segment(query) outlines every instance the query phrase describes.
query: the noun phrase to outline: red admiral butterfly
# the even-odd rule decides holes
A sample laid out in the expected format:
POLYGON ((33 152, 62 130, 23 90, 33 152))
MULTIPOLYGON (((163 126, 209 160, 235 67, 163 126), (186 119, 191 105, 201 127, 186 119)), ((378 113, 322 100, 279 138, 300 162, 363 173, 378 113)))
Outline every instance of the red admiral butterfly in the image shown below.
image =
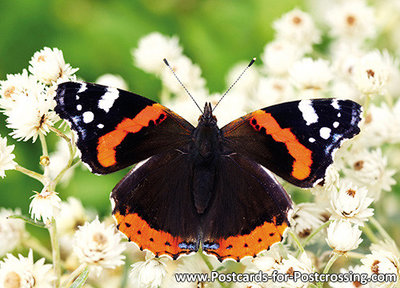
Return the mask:
POLYGON ((66 82, 58 86, 55 112, 72 124, 72 130, 78 133, 77 145, 82 153, 82 160, 96 174, 108 174, 139 162, 118 184, 112 191, 113 213, 118 223, 118 229, 143 249, 147 249, 158 255, 170 255, 175 259, 182 254, 188 254, 201 248, 206 253, 216 255, 220 261, 229 258, 239 260, 246 256, 254 256, 282 240, 284 232, 288 226, 288 211, 292 208, 291 199, 269 170, 298 187, 311 187, 324 178, 327 167, 332 163, 333 152, 338 148, 343 140, 351 138, 360 132, 358 125, 361 119, 361 106, 352 101, 331 99, 302 100, 284 103, 257 110, 234 121, 219 129, 210 103, 206 103, 196 128, 169 109, 151 100, 123 90, 87 83, 66 82))

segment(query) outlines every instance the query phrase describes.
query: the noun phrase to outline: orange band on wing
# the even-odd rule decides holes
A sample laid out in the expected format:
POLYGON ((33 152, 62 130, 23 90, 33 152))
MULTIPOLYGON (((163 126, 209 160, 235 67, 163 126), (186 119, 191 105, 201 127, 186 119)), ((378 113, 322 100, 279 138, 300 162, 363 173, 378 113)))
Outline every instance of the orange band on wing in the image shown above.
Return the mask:
POLYGON ((184 242, 181 238, 172 236, 171 234, 151 228, 148 223, 141 218, 137 213, 126 213, 126 215, 122 215, 117 211, 114 216, 118 224, 118 229, 126 235, 130 239, 128 240, 135 242, 142 249, 147 249, 154 253, 157 256, 165 254, 172 256, 175 259, 178 255, 191 253, 192 251, 188 249, 183 249, 179 247, 180 243, 184 242))
POLYGON ((285 230, 288 226, 286 222, 284 222, 280 225, 276 225, 275 217, 272 223, 266 222, 254 229, 251 233, 246 235, 232 236, 215 242, 219 245, 219 249, 207 249, 206 253, 214 254, 221 260, 229 258, 232 258, 238 261, 246 256, 254 256, 263 251, 269 249, 272 244, 282 241, 282 236, 285 230))
POLYGON ((118 124, 114 130, 106 134, 99 138, 97 149, 98 153, 97 155, 98 161, 103 167, 109 167, 116 164, 116 152, 115 148, 120 144, 129 133, 136 133, 140 131, 143 127, 148 127, 151 120, 157 125, 163 121, 167 118, 162 106, 156 103, 151 106, 146 107, 136 115, 133 119, 125 118, 122 122, 118 124))
POLYGON ((266 129, 266 133, 272 136, 275 141, 284 143, 286 146, 290 155, 294 158, 294 161, 292 169, 292 176, 299 180, 303 180, 309 176, 311 172, 312 158, 312 152, 307 148, 299 142, 295 135, 291 132, 290 128, 286 128, 282 129, 272 115, 261 110, 253 112, 253 117, 249 120, 251 125, 257 130, 260 131, 262 127, 266 129), (254 125, 253 120, 257 121, 254 125))

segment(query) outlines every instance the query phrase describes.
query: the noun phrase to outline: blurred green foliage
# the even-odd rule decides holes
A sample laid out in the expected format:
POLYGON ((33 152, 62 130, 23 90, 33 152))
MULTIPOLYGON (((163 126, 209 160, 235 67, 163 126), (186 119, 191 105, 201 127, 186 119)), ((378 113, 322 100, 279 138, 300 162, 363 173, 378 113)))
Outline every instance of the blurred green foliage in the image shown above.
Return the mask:
MULTIPOLYGON (((137 46, 138 40, 146 34, 157 31, 167 35, 177 35, 186 55, 201 67, 209 88, 213 92, 225 90, 225 77, 228 70, 239 61, 247 61, 253 57, 260 55, 266 43, 274 37, 271 23, 285 12, 295 8, 304 6, 302 1, 290 0, 275 1, 271 0, 127 0, 118 1, 104 0, 57 1, 43 0, 0 0, 0 79, 5 79, 7 74, 20 73, 27 65, 34 52, 46 46, 59 48, 63 51, 66 62, 81 69, 76 74, 87 81, 93 81, 99 76, 106 73, 119 74, 128 82, 130 90, 156 100, 161 87, 158 79, 133 66, 130 51, 137 46)), ((80 198, 86 207, 93 207, 103 215, 110 210, 108 195, 114 186, 126 171, 117 172, 111 175, 101 177, 93 175, 86 169, 78 169, 69 185, 57 187, 63 200, 70 195, 80 198)), ((0 180, 0 207, 21 207, 23 213, 27 213, 32 190, 40 191, 41 184, 15 171, 7 171, 7 177, 0 180)), ((17 143, 15 150, 16 160, 20 165, 36 171, 39 169, 40 143, 22 143, 9 138, 8 143, 13 144, 17 143)), ((0 133, 3 137, 10 132, 5 126, 5 118, 0 115, 0 133)), ((55 138, 53 134, 49 138, 50 152, 54 147, 55 138)))

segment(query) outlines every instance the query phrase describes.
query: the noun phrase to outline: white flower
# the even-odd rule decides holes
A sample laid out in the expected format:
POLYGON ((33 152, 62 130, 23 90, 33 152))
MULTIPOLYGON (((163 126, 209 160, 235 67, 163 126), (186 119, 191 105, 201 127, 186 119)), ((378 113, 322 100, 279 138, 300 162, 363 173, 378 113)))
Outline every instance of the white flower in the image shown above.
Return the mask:
POLYGON ((153 258, 144 261, 140 261, 135 263, 131 265, 132 269, 130 273, 130 279, 133 283, 134 287, 141 288, 141 287, 146 288, 158 288, 161 284, 166 274, 166 264, 161 261, 161 259, 153 258))
POLYGON ((310 89, 317 90, 321 90, 326 88, 328 84, 332 79, 333 75, 328 61, 320 59, 315 60, 306 57, 294 63, 289 72, 291 79, 293 83, 298 89, 303 90, 310 89))
POLYGON ((52 270, 52 265, 48 264, 44 264, 45 259, 43 258, 34 263, 32 250, 30 250, 27 259, 21 255, 17 258, 11 254, 7 254, 7 256, 0 264, 0 287, 9 288, 20 287, 29 288, 27 287, 53 288, 53 282, 56 278, 52 270))
POLYGON ((342 219, 358 225, 363 226, 363 222, 367 221, 368 217, 373 216, 373 209, 368 207, 373 201, 373 199, 367 196, 368 191, 365 187, 359 188, 352 183, 348 181, 342 183, 341 188, 335 191, 332 191, 331 200, 331 206, 330 210, 334 219, 338 220, 342 219))
POLYGON ((335 161, 333 165, 332 163, 327 169, 323 181, 317 183, 311 190, 312 192, 315 197, 315 203, 317 203, 319 207, 325 207, 329 206, 330 198, 330 194, 337 189, 337 185, 339 184, 339 174, 337 165, 335 165, 335 161))
POLYGON ((150 73, 161 74, 161 72, 165 70, 166 67, 163 61, 164 57, 168 60, 170 64, 174 63, 176 60, 182 56, 182 49, 179 45, 179 41, 176 36, 172 37, 168 37, 161 34, 157 32, 153 32, 139 40, 138 48, 132 50, 132 55, 134 59, 135 65, 145 71, 150 73))
POLYGON ((354 66, 353 80, 355 84, 360 91, 366 95, 386 94, 385 86, 389 79, 390 68, 379 51, 373 51, 363 56, 354 66))
POLYGON ((294 43, 299 48, 297 49, 302 49, 306 52, 310 52, 312 50, 311 45, 320 42, 320 33, 315 26, 314 22, 310 15, 298 9, 295 9, 283 15, 281 18, 274 22, 273 26, 276 31, 276 37, 278 40, 282 40, 294 43))
POLYGON ((359 103, 362 98, 362 95, 358 89, 354 86, 354 84, 348 81, 339 79, 335 79, 332 84, 331 89, 331 96, 334 98, 348 100, 352 100, 359 103))
MULTIPOLYGON (((369 288, 372 286, 368 283, 362 284, 358 281, 352 282, 341 282, 337 281, 339 282, 329 282, 331 288, 369 288)), ((350 265, 347 269, 341 268, 339 272, 342 274, 352 273, 356 274, 360 274, 365 273, 365 272, 362 266, 357 265, 353 267, 351 266, 350 265)))
POLYGON ((256 88, 254 96, 255 96, 255 101, 254 106, 252 110, 258 109, 261 107, 265 107, 282 102, 293 100, 295 99, 296 95, 290 81, 285 78, 271 77, 261 77, 256 88))
POLYGON ((275 41, 266 45, 262 54, 261 59, 265 66, 264 70, 271 76, 287 76, 289 69, 293 64, 293 63, 299 59, 303 56, 303 52, 295 45, 289 42, 283 41, 275 41))
POLYGON ((19 215, 21 214, 19 210, 14 211, 9 209, 0 208, 0 257, 4 255, 4 254, 13 250, 20 244, 22 238, 25 231, 25 225, 23 220, 7 218, 12 215, 19 215))
POLYGON ((73 69, 70 65, 65 63, 62 51, 56 48, 51 49, 47 47, 35 53, 29 63, 30 63, 29 71, 41 82, 48 85, 54 82, 61 82, 69 80, 70 78, 78 69, 73 69))
POLYGON ((7 110, 11 108, 14 101, 19 97, 24 96, 28 96, 32 94, 39 94, 43 89, 42 85, 38 84, 36 80, 32 76, 28 74, 27 70, 24 69, 21 74, 11 74, 7 75, 7 80, 4 81, 0 81, 0 108, 7 110))
POLYGON ((41 192, 42 193, 35 192, 36 194, 32 196, 33 199, 30 204, 29 209, 31 216, 35 221, 42 219, 45 224, 49 223, 53 217, 56 217, 60 210, 61 200, 55 191, 49 191, 46 186, 41 192))
POLYGON ((326 220, 326 216, 327 212, 326 210, 315 205, 315 203, 302 203, 295 205, 291 219, 291 227, 294 231, 298 237, 303 239, 308 237, 314 230, 322 225, 326 220))
MULTIPOLYGON (((297 259, 291 255, 288 255, 288 259, 283 259, 282 262, 275 266, 278 273, 293 275, 294 272, 309 273, 313 273, 312 263, 309 257, 304 253, 300 255, 300 259, 297 259)), ((279 287, 290 287, 288 288, 297 287, 308 287, 309 283, 306 282, 289 280, 290 281, 279 283, 279 287)))
MULTIPOLYGON (((348 81, 352 76, 354 72, 354 67, 357 63, 366 53, 360 46, 355 44, 351 42, 343 41, 335 41, 330 47, 330 52, 332 59, 332 67, 334 71, 339 76, 344 80, 348 81)), ((344 95, 341 97, 345 97, 344 95)))
MULTIPOLYGON (((235 119, 241 117, 246 114, 247 110, 248 99, 245 94, 235 90, 230 92, 226 97, 229 97, 229 99, 225 99, 220 103, 218 107, 213 114, 216 116, 218 123, 219 128, 224 126, 235 119)), ((214 107, 221 97, 220 93, 217 93, 210 96, 207 101, 211 102, 214 107)))
POLYGON ((5 171, 15 169, 17 163, 13 160, 15 157, 15 155, 11 153, 14 149, 14 145, 11 145, 7 146, 7 139, 5 136, 4 138, 0 137, 0 177, 4 178, 5 176, 5 171))
POLYGON ((109 74, 105 74, 101 76, 95 81, 95 82, 102 85, 114 87, 119 88, 124 90, 128 90, 128 86, 124 79, 119 75, 109 74))
POLYGON ((392 176, 395 174, 395 171, 387 167, 387 158, 382 155, 381 149, 377 149, 372 151, 364 150, 357 151, 350 153, 346 159, 346 166, 343 170, 346 176, 356 184, 360 186, 365 186, 368 190, 371 197, 375 199, 379 199, 381 191, 391 191, 391 186, 396 183, 392 176))
POLYGON ((360 237, 362 232, 357 225, 352 225, 350 222, 341 220, 342 221, 333 221, 327 229, 327 242, 330 247, 335 251, 339 253, 344 253, 348 251, 356 249, 362 241, 360 237))
MULTIPOLYGON (((205 89, 205 80, 201 76, 201 70, 199 66, 192 63, 192 61, 187 56, 182 56, 172 61, 172 59, 169 63, 183 84, 193 96, 197 99, 198 91, 203 92, 205 89)), ((173 74, 169 69, 164 69, 161 75, 161 79, 166 87, 172 92, 181 96, 185 97, 189 97, 186 93, 184 89, 177 80, 173 74)))
POLYGON ((352 1, 345 1, 338 3, 331 8, 327 14, 327 19, 330 26, 330 34, 335 37, 341 38, 347 41, 353 41, 360 42, 366 39, 369 39, 374 37, 376 33, 376 29, 374 13, 373 9, 367 5, 365 1, 361 0, 354 0, 352 1))
POLYGON ((75 233, 73 245, 75 254, 77 255, 81 263, 85 263, 89 265, 91 270, 98 276, 104 268, 113 269, 118 266, 123 265, 125 257, 122 253, 125 249, 125 243, 121 242, 123 236, 116 230, 114 225, 107 226, 96 218, 96 219, 89 223, 87 222, 84 226, 80 226, 78 231, 75 233))
POLYGON ((375 287, 394 287, 396 283, 398 283, 400 275, 400 268, 399 255, 394 253, 386 248, 373 245, 375 246, 371 246, 371 254, 366 255, 361 261, 363 265, 364 272, 368 273, 369 275, 376 274, 394 274, 397 278, 397 282, 380 282, 373 283, 375 287))
POLYGON ((6 112, 7 118, 7 127, 14 130, 10 135, 17 139, 26 141, 30 139, 34 142, 40 133, 46 134, 49 130, 49 127, 53 125, 58 119, 58 117, 53 110, 55 103, 52 99, 38 96, 36 97, 32 96, 22 97, 18 97, 13 104, 12 108, 6 112))

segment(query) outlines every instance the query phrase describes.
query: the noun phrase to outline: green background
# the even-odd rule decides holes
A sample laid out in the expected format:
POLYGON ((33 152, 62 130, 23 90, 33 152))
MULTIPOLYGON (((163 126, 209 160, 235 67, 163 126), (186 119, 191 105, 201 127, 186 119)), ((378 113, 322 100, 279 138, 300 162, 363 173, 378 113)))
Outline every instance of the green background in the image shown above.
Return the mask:
MULTIPOLYGON (((239 61, 248 61, 254 56, 259 57, 266 43, 273 38, 272 22, 294 7, 304 8, 302 1, 282 0, 278 1, 266 0, 206 0, 202 1, 182 0, 90 1, 0 0, 0 79, 5 80, 7 74, 20 73, 24 68, 28 68, 28 62, 35 52, 46 46, 59 48, 63 51, 66 62, 81 69, 75 74, 87 81, 93 81, 102 74, 109 73, 119 74, 127 81, 130 90, 156 100, 161 88, 159 80, 153 75, 148 74, 133 66, 130 50, 137 46, 138 39, 156 30, 166 35, 177 35, 184 50, 184 54, 200 65, 211 92, 219 92, 225 89, 225 78, 229 69, 239 61)), ((77 168, 73 177, 68 186, 58 186, 57 190, 64 201, 70 194, 81 199, 85 207, 94 207, 102 216, 110 212, 109 192, 128 170, 105 176, 94 176, 85 168, 77 168)), ((40 191, 42 187, 40 183, 15 171, 6 171, 7 177, 0 180, 0 207, 20 207, 24 214, 28 213, 29 197, 33 195, 32 190, 40 191)), ((40 172, 38 161, 41 153, 40 142, 17 142, 9 137, 8 144, 17 144, 15 149, 16 161, 22 166, 40 172)), ((5 117, 0 115, 0 133, 3 137, 11 131, 5 127, 5 117)), ((54 148, 55 138, 52 134, 48 139, 51 152, 54 148)))

